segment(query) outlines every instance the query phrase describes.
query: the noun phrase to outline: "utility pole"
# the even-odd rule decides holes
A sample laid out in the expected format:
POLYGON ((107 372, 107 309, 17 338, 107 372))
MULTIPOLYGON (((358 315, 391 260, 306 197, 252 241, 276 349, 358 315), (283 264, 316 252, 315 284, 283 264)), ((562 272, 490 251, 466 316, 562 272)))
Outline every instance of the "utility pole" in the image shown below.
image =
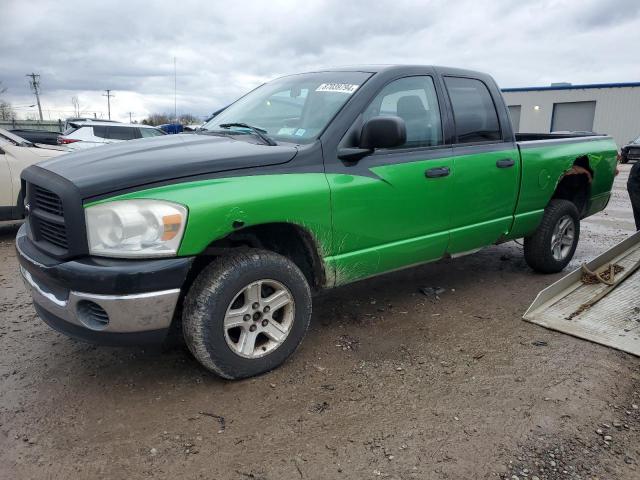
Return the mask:
POLYGON ((128 112, 129 116, 129 123, 132 123, 132 114, 135 112, 128 112))
POLYGON ((31 78, 30 83, 31 88, 34 93, 36 97, 39 114, 40 122, 43 122, 43 117, 41 105, 39 95, 40 79, 39 81, 40 74, 31 73, 26 75, 26 76, 31 78))
POLYGON ((176 61, 176 57, 174 57, 174 121, 177 125, 178 122, 177 115, 177 74, 176 61))
POLYGON ((101 95, 107 97, 108 107, 108 117, 109 121, 111 119, 110 110, 110 99, 111 97, 115 97, 115 95, 110 93, 113 90, 106 89, 106 94, 101 95))

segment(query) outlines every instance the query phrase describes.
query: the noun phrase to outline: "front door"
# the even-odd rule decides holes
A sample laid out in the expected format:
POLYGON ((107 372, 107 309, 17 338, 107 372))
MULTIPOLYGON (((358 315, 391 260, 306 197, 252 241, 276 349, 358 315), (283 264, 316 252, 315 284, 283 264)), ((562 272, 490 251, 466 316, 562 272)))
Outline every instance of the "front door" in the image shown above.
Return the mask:
POLYGON ((380 149, 351 165, 336 158, 327 161, 327 177, 331 191, 334 234, 333 254, 326 259, 327 263, 335 268, 337 285, 380 273, 439 258, 445 253, 449 240, 448 230, 450 207, 449 195, 453 179, 452 149, 450 145, 444 145, 442 123, 436 90, 431 76, 424 75, 401 78, 386 85, 362 113, 363 121, 378 115, 394 115, 405 119, 408 139, 404 145, 391 149, 380 149))
POLYGON ((467 252, 494 243, 510 231, 518 193, 520 170, 519 152, 510 134, 503 131, 490 89, 479 79, 445 76, 444 80, 454 116, 456 143, 453 149, 455 178, 452 186, 451 207, 451 236, 448 250, 451 254, 467 252))

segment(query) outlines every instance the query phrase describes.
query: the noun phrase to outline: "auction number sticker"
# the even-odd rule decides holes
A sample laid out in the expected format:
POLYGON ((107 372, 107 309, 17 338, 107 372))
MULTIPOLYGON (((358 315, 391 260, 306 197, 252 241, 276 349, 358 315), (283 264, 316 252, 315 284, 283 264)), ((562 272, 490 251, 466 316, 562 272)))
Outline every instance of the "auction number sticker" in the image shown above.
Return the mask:
POLYGON ((355 84, 335 83, 323 83, 316 88, 316 92, 330 92, 351 94, 355 92, 359 86, 355 84))

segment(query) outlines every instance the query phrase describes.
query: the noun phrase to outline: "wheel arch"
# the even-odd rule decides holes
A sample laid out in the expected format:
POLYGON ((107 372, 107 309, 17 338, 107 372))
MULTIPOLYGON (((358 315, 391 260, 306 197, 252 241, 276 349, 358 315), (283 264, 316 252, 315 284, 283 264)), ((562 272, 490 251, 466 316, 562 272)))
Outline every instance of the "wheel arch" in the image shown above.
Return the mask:
POLYGON ((585 215, 588 209, 589 201, 591 194, 591 185, 593 181, 594 173, 590 165, 589 159, 587 155, 583 155, 576 158, 571 167, 563 172, 559 179, 553 194, 550 200, 557 199, 562 199, 571 201, 577 208, 581 218, 585 215))
POLYGON ((259 248, 275 252, 288 258, 298 266, 305 276, 312 290, 319 290, 327 284, 327 277, 324 263, 322 259, 320 245, 312 233, 306 228, 295 223, 283 222, 273 222, 237 228, 226 235, 211 242, 196 259, 191 274, 193 278, 209 263, 215 258, 235 250, 245 248, 259 248))

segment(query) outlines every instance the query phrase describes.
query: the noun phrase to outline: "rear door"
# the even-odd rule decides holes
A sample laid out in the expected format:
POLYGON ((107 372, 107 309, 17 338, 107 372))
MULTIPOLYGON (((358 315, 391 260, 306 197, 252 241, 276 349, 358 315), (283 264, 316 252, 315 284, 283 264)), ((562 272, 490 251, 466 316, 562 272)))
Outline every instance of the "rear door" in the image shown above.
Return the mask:
POLYGON ((507 111, 496 85, 490 78, 484 79, 444 75, 444 81, 455 126, 454 162, 453 166, 454 176, 451 200, 451 224, 449 253, 463 253, 494 243, 510 231, 518 193, 520 170, 519 152, 515 143, 507 111))

